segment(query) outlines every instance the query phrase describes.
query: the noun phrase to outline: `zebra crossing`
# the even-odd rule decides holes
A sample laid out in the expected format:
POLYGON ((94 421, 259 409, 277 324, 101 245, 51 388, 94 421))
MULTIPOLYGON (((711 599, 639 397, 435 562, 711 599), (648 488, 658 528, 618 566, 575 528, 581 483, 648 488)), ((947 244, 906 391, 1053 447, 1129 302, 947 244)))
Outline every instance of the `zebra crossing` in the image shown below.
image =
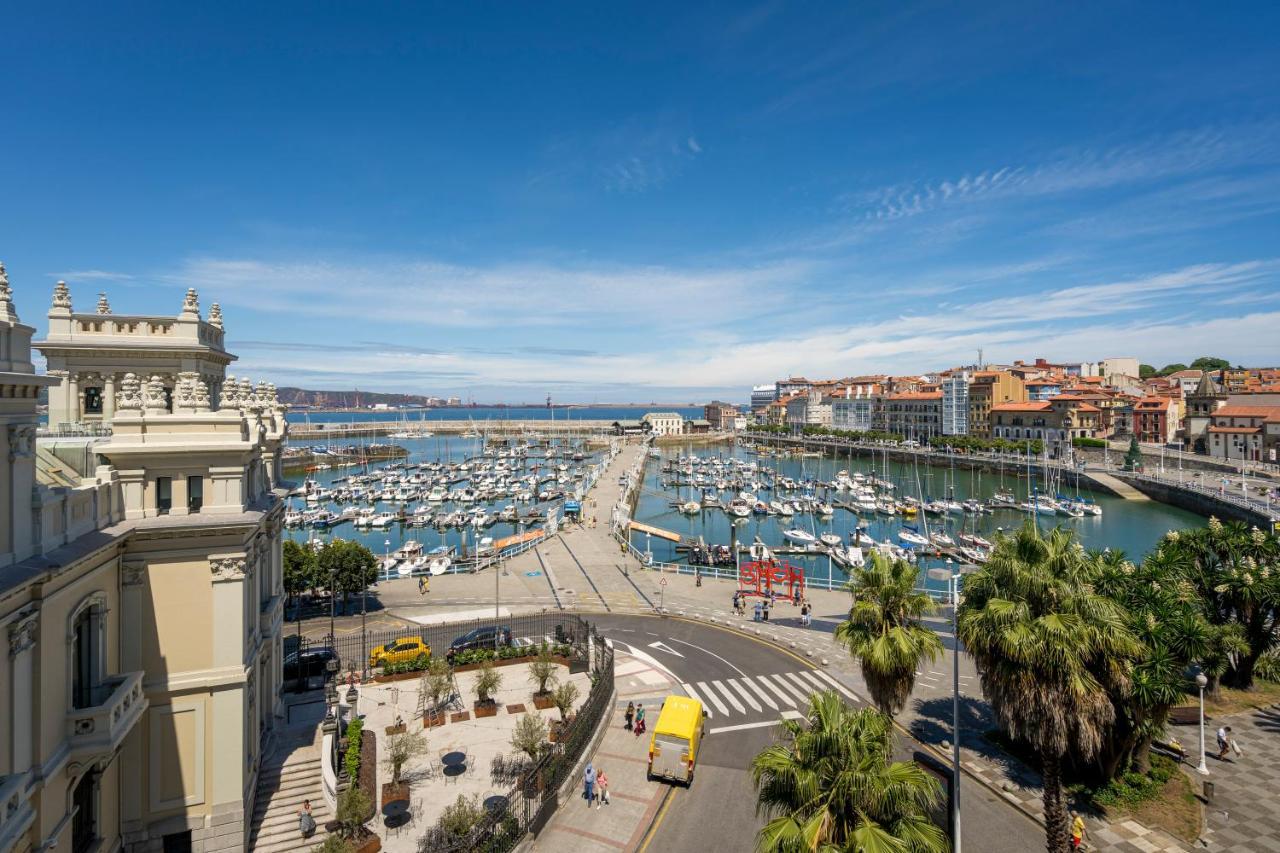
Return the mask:
POLYGON ((708 718, 741 716, 749 718, 762 716, 770 719, 804 713, 809 706, 809 698, 812 694, 834 689, 850 703, 858 704, 862 701, 850 690, 830 675, 819 670, 801 670, 795 671, 680 683, 684 694, 700 701, 707 712, 708 718))

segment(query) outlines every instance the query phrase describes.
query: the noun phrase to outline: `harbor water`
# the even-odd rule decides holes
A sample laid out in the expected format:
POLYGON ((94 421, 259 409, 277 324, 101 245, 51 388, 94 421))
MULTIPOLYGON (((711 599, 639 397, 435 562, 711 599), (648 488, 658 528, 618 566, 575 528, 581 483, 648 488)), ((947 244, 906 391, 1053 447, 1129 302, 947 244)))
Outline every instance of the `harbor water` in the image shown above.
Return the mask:
MULTIPOLYGON (((992 541, 1000 531, 1012 531, 1033 517, 1020 509, 997 509, 989 514, 918 514, 915 518, 851 511, 838 505, 849 497, 828 487, 839 471, 860 472, 894 484, 893 495, 903 497, 990 500, 997 491, 1009 491, 1021 502, 1033 495, 1065 495, 1094 501, 1103 512, 1078 518, 1041 514, 1035 517, 1043 531, 1061 525, 1075 532, 1086 548, 1119 550, 1138 561, 1167 531, 1205 525, 1206 518, 1156 501, 1131 501, 1087 489, 1073 481, 1047 483, 1014 468, 981 472, 957 456, 953 464, 925 464, 856 456, 757 456, 750 448, 725 446, 710 448, 662 447, 660 457, 646 459, 644 482, 634 514, 635 520, 710 545, 750 544, 758 539, 771 548, 787 545, 782 531, 797 527, 816 536, 831 532, 848 544, 857 525, 874 540, 900 543, 898 535, 907 524, 926 534, 942 530, 954 539, 960 533, 976 534, 992 541), (798 488, 791 492, 763 489, 756 496, 765 501, 807 493, 836 506, 828 518, 804 512, 789 516, 755 514, 734 520, 726 510, 714 506, 689 515, 679 509, 679 504, 702 499, 703 489, 676 484, 677 475, 663 471, 668 462, 687 455, 739 460, 758 465, 756 481, 775 484, 783 477, 797 481, 798 488)), ((838 586, 848 578, 837 563, 825 555, 786 554, 780 558, 805 569, 806 577, 816 587, 838 586)), ((688 562, 687 555, 673 542, 632 530, 631 543, 641 553, 650 552, 658 562, 688 562)), ((928 578, 925 569, 948 566, 946 559, 921 554, 921 578, 930 589, 945 590, 946 582, 928 578)), ((736 491, 716 492, 726 507, 736 491)))

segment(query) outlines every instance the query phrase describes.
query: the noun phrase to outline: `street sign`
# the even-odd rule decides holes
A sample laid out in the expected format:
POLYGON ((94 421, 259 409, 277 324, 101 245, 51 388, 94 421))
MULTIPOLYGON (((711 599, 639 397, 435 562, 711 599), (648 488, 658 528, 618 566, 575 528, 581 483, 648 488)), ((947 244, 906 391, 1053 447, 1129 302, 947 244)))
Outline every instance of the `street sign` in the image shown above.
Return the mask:
POLYGON ((667 579, 664 577, 660 579, 659 584, 664 587, 667 585, 667 579))

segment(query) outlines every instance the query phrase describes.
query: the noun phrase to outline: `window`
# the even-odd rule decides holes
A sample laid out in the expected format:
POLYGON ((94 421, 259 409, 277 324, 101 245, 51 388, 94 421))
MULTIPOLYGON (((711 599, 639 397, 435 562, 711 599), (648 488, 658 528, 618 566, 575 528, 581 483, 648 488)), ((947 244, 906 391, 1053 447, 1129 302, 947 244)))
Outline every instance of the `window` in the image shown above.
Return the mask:
POLYGON ((72 799, 72 805, 75 810, 72 827, 72 853, 82 853, 93 848, 98 839, 97 816, 97 802, 98 798, 96 774, 91 771, 84 774, 74 788, 72 799))
POLYGON ((87 606, 76 616, 73 625, 72 680, 72 707, 76 709, 91 707, 96 704, 96 689, 100 680, 99 612, 96 606, 87 606))
POLYGON ((184 831, 163 835, 163 853, 192 853, 192 834, 190 830, 184 830, 184 831))
POLYGON ((95 388, 86 388, 84 395, 84 414, 102 414, 103 408, 103 399, 101 389, 95 388))
POLYGON ((203 477, 198 475, 187 477, 187 501, 189 513, 198 513, 202 509, 203 503, 203 477))
POLYGON ((158 477, 156 480, 156 507, 159 515, 163 515, 168 514, 172 508, 172 478, 168 477, 158 477))

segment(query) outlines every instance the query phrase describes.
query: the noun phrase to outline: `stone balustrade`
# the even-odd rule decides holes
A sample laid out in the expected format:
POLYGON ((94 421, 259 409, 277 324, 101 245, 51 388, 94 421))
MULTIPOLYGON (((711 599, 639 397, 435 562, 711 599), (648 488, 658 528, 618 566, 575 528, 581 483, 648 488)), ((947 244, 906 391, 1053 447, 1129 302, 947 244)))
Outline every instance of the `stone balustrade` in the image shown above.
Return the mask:
POLYGON ((67 712, 67 735, 72 755, 85 757, 113 753, 142 716, 148 703, 142 687, 144 672, 137 671, 109 677, 96 689, 99 693, 97 703, 85 708, 73 709, 67 712))

